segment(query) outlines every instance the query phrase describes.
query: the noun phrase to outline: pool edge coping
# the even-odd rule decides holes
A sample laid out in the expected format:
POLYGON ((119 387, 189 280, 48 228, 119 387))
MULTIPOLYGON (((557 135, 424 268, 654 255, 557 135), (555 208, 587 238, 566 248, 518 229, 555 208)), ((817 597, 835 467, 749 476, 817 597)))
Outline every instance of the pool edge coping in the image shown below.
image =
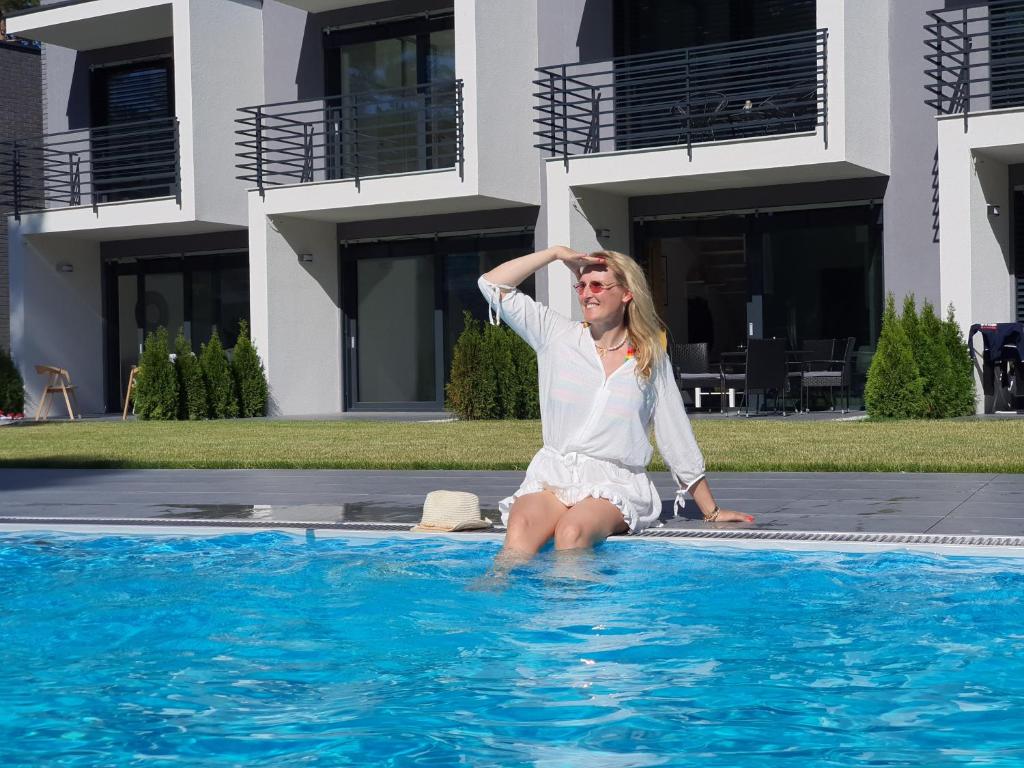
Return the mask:
MULTIPOLYGON (((727 547, 751 550, 831 551, 861 553, 907 550, 947 555, 993 557, 1024 557, 1024 536, 965 534, 880 533, 779 530, 652 528, 639 534, 614 536, 609 541, 658 541, 671 544, 705 547, 727 547)), ((429 533, 413 531, 411 523, 191 519, 26 517, 0 516, 0 532, 101 535, 134 533, 155 536, 216 536, 249 532, 275 532, 317 538, 442 538, 455 541, 495 541, 505 534, 501 526, 482 531, 429 533)))

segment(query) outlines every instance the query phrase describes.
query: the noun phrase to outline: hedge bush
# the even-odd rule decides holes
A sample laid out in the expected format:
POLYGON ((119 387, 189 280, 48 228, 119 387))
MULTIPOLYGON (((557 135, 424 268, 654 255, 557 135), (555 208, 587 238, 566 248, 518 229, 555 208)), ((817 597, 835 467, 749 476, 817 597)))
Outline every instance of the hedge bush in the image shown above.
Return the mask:
POLYGON ((464 328, 455 345, 449 381, 446 390, 446 407, 463 420, 539 418, 539 403, 536 356, 532 349, 508 327, 488 325, 484 328, 467 310, 464 314, 464 328))
POLYGON ((926 418, 944 418, 958 414, 954 413, 955 384, 950 355, 943 338, 942 322, 935 312, 933 305, 927 299, 923 304, 918 320, 919 339, 917 347, 919 351, 916 360, 922 377, 926 418))
POLYGON ((22 414, 24 409, 24 382, 12 358, 6 349, 0 346, 0 412, 9 415, 15 415, 22 414))
POLYGON ((239 416, 244 417, 265 416, 267 411, 268 387, 265 371, 256 349, 251 341, 247 322, 242 319, 231 365, 238 398, 239 416))
POLYGON ((950 416, 973 415, 976 411, 976 402, 974 368, 967 346, 955 316, 954 307, 950 304, 947 311, 947 316, 942 325, 942 338, 949 355, 953 390, 951 394, 950 416))
POLYGON ((178 415, 179 401, 178 380, 174 365, 171 361, 169 355, 167 330, 161 326, 147 335, 138 367, 138 372, 135 385, 135 413, 138 418, 144 420, 175 420, 178 415))
POLYGON ((893 294, 888 294, 879 341, 868 372, 865 394, 865 405, 871 417, 888 418, 919 418, 924 415, 925 407, 923 384, 911 344, 903 323, 897 314, 893 294))
POLYGON ((205 384, 199 361, 180 328, 175 341, 175 366, 179 390, 179 401, 178 418, 182 420, 201 420, 207 418, 209 410, 205 384))
POLYGON ((209 342, 202 345, 199 360, 207 395, 208 417, 212 419, 227 418, 234 418, 238 416, 238 400, 230 365, 219 337, 218 330, 214 327, 209 342))
POLYGON ((523 419, 540 419, 537 359, 536 353, 523 339, 513 332, 508 334, 511 341, 512 353, 516 379, 518 385, 516 400, 516 418, 523 419))

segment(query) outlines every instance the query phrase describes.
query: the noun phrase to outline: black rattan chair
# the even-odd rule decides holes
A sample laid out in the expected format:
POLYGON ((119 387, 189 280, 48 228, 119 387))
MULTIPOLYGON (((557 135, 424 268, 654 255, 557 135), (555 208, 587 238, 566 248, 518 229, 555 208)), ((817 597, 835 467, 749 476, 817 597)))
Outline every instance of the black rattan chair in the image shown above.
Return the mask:
POLYGON ((788 374, 786 355, 786 341, 782 339, 763 339, 749 338, 747 342, 747 350, 744 382, 746 407, 745 415, 750 416, 751 391, 762 391, 767 401, 768 393, 774 391, 776 398, 776 408, 781 401, 781 414, 785 416, 785 396, 788 374))
MULTIPOLYGON (((721 371, 711 371, 708 359, 708 345, 705 341, 700 343, 680 344, 673 344, 673 360, 680 390, 694 389, 694 407, 699 409, 701 405, 702 391, 706 389, 708 394, 717 394, 723 398, 721 371)), ((724 399, 721 408, 724 412, 724 399)))
POLYGON ((835 348, 840 353, 831 358, 809 360, 805 362, 805 370, 801 377, 801 406, 805 401, 805 391, 816 388, 824 388, 829 390, 831 410, 835 410, 834 390, 838 388, 845 391, 845 407, 841 412, 848 413, 850 406, 850 395, 853 363, 852 358, 855 342, 855 337, 836 340, 835 348))

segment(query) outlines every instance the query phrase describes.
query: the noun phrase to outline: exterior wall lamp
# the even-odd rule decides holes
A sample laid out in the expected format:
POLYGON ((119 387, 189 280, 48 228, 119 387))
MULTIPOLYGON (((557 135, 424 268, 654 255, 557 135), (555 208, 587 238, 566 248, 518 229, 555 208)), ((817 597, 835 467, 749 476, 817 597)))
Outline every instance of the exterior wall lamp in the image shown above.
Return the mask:
POLYGON ((1000 206, 997 204, 993 204, 989 203, 987 206, 987 212, 989 216, 996 217, 1000 216, 1001 212, 1000 206))
POLYGON ((56 266, 56 271, 64 273, 71 273, 75 270, 73 264, 69 263, 58 263, 56 266))
POLYGON ((298 256, 299 261, 303 263, 310 263, 314 261, 312 253, 300 253, 298 256))

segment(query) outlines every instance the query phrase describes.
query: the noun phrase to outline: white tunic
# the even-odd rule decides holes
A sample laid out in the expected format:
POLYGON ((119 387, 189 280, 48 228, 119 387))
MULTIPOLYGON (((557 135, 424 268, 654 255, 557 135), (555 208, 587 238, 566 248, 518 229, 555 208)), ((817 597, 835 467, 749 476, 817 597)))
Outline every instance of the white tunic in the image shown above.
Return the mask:
MULTIPOLYGON (((519 495, 549 490, 569 507, 587 497, 605 498, 619 508, 632 533, 656 523, 662 510, 657 490, 645 473, 653 451, 647 432, 653 417, 657 445, 680 488, 686 490, 705 475, 704 461, 689 424, 668 356, 661 354, 653 364, 649 380, 635 375, 635 362, 631 357, 607 378, 594 342, 586 327, 513 290, 501 296, 501 288, 481 277, 478 284, 496 317, 504 320, 537 352, 540 404, 544 447, 532 458, 524 481, 516 493, 498 503, 503 521, 507 526, 509 509, 519 495)), ((681 489, 676 502, 683 501, 681 489)))

